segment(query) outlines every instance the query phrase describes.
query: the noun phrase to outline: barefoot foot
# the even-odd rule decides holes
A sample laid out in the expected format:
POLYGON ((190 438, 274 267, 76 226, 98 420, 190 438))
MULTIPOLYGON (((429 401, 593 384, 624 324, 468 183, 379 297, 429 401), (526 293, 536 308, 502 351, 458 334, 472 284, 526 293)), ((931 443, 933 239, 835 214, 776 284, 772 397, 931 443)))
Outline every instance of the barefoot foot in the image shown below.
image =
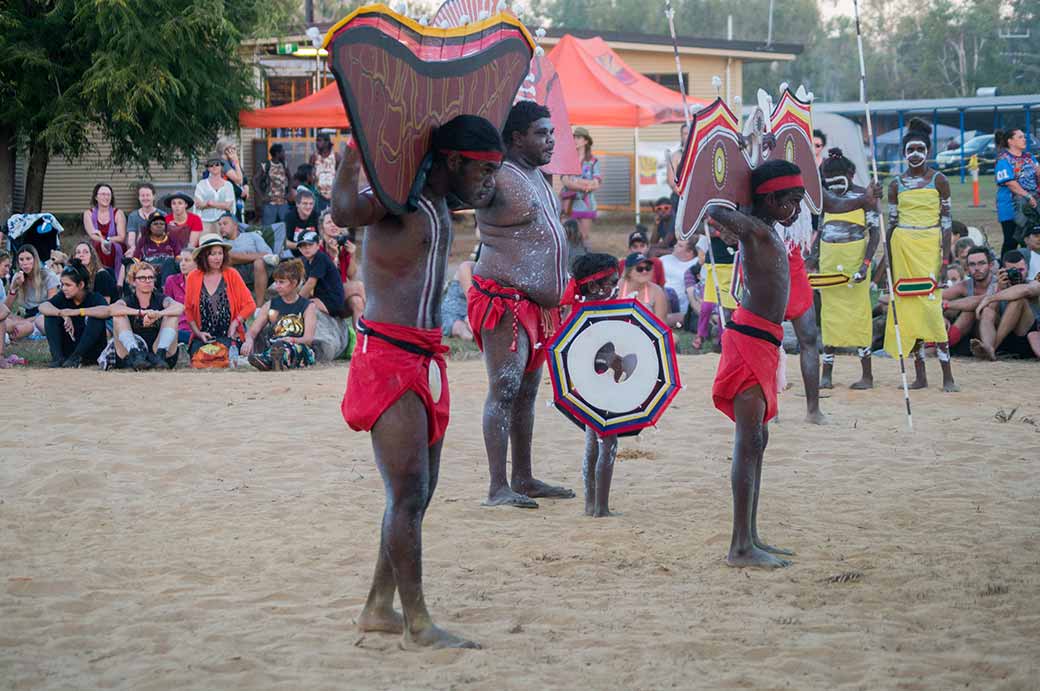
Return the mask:
POLYGON ((730 551, 726 561, 727 565, 738 568, 782 568, 788 566, 790 562, 775 556, 763 550, 753 546, 749 550, 741 552, 730 551))
POLYGON ((517 508, 537 509, 539 504, 526 495, 515 492, 510 487, 503 487, 493 494, 490 494, 486 500, 481 504, 488 507, 497 506, 511 506, 517 508))
POLYGON ((829 418, 819 410, 811 413, 807 413, 805 420, 807 423, 819 425, 829 425, 829 418))
POLYGON ((819 388, 822 389, 833 389, 833 383, 831 377, 826 375, 821 377, 819 388))
POLYGON ((753 543, 755 547, 763 551, 775 554, 787 556, 795 556, 795 551, 784 548, 773 546, 766 543, 757 538, 753 538, 753 543))
POLYGON ((511 487, 514 492, 534 498, 572 498, 576 496, 573 490, 560 486, 556 486, 548 484, 536 479, 532 478, 524 481, 516 480, 511 483, 511 487))
POLYGON ((615 517, 623 515, 621 512, 612 511, 608 509, 602 510, 595 510, 591 515, 598 518, 605 517, 615 517))
POLYGON ((960 388, 953 380, 944 381, 943 388, 943 392, 959 392, 960 388))
POLYGON ((417 631, 405 631, 401 643, 402 650, 416 650, 424 648, 432 648, 436 649, 447 648, 480 649, 482 647, 477 643, 452 634, 432 624, 428 627, 417 631))
POLYGON ((404 633, 404 621, 402 615, 391 607, 366 609, 362 613, 357 624, 359 631, 366 632, 380 632, 398 634, 404 633))
POLYGON ((928 385, 927 379, 922 379, 918 378, 913 381, 909 386, 909 390, 914 390, 927 389, 928 385))
POLYGON ((995 361, 996 358, 994 350, 982 341, 978 339, 971 339, 970 344, 971 351, 974 356, 980 359, 988 361, 995 361))
POLYGON ((863 378, 858 381, 850 385, 850 389, 855 390, 868 390, 873 388, 874 384, 872 378, 863 378))

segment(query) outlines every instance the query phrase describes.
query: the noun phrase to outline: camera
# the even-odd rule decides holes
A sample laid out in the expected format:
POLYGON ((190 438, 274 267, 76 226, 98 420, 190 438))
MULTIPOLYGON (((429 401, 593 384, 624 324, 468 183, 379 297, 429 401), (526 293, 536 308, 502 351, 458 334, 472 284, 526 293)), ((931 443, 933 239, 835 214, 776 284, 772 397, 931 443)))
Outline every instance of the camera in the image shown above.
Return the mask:
POLYGON ((342 233, 336 236, 336 241, 340 246, 344 246, 348 242, 355 243, 356 234, 354 230, 349 230, 345 233, 342 233))
POLYGON ((1020 269, 1016 268, 1009 268, 1005 270, 1007 278, 1010 285, 1018 285, 1024 283, 1024 278, 1020 269))

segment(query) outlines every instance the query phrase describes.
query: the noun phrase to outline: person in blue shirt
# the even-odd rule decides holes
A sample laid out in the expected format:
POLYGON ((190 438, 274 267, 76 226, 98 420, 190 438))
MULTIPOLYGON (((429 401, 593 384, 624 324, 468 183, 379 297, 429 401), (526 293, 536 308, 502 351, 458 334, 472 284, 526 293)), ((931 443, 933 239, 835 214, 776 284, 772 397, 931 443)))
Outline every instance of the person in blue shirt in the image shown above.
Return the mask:
POLYGON ((1019 129, 995 132, 995 139, 999 151, 995 171, 995 180, 997 184, 997 207, 998 217, 1003 233, 1002 254, 1021 246, 1017 208, 1021 204, 1027 204, 1035 210, 1038 206, 1037 173, 1037 162, 1026 150, 1027 143, 1025 133, 1019 129))

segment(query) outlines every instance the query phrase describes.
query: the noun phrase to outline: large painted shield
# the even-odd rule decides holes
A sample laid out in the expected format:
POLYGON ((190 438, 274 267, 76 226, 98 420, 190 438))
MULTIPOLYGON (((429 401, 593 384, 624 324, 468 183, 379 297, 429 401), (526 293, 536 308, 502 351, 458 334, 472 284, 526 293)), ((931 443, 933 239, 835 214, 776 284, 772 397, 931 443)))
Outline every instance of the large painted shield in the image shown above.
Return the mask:
POLYGON ((799 99, 797 95, 789 89, 784 89, 770 117, 770 129, 776 139, 776 144, 768 156, 773 159, 781 157, 795 164, 800 168, 806 191, 805 201, 814 214, 822 213, 822 185, 815 159, 812 138, 811 101, 799 99))

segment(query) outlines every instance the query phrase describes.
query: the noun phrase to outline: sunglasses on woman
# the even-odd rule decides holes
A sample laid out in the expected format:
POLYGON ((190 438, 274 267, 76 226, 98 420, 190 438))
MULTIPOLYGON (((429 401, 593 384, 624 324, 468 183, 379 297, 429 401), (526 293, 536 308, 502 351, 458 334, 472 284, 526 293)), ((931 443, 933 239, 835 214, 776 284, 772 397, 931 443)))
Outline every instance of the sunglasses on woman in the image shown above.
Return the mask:
POLYGON ((635 267, 635 272, 643 273, 652 272, 652 265, 648 264, 641 264, 635 267))

